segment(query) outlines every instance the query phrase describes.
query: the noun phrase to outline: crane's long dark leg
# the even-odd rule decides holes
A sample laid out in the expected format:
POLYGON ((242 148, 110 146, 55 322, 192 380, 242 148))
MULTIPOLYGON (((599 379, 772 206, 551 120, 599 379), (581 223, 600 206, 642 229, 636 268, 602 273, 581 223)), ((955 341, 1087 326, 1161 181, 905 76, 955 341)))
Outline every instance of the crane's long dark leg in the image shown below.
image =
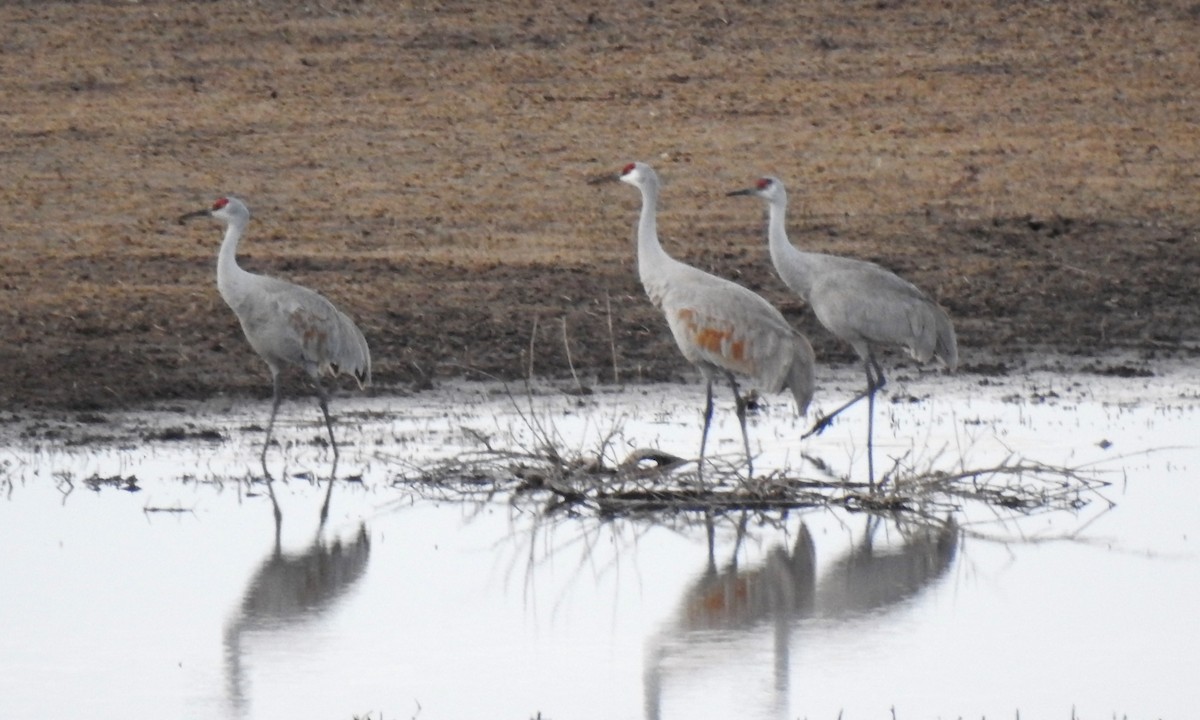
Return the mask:
POLYGON ((708 567, 709 571, 715 574, 716 570, 715 555, 715 522, 711 508, 705 511, 705 519, 708 549, 708 567))
POLYGON ((339 451, 335 440, 328 408, 328 396, 317 375, 313 376, 313 381, 317 389, 320 407, 322 411, 326 425, 334 458, 325 499, 320 512, 320 522, 322 526, 327 518, 334 480, 339 457, 339 451))
POLYGON ((874 404, 875 393, 873 389, 868 395, 868 425, 867 442, 868 464, 869 493, 875 493, 875 481, 873 455, 873 426, 874 404))
POLYGON ((863 399, 872 395, 886 384, 886 380, 878 363, 872 355, 864 361, 868 383, 867 389, 852 398, 844 404, 830 413, 820 416, 810 429, 802 435, 800 439, 805 439, 813 435, 821 433, 830 426, 838 415, 863 399))
POLYGON ((805 439, 813 435, 821 433, 830 426, 838 415, 861 400, 869 394, 864 391, 830 413, 821 415, 816 421, 811 428, 802 435, 800 439, 805 439))
POLYGON ((883 372, 882 368, 872 352, 868 357, 865 363, 868 378, 869 392, 873 392, 877 391, 885 386, 887 382, 883 372))
POLYGON ((747 405, 746 401, 739 392, 736 380, 731 373, 727 373, 727 377, 735 399, 736 414, 739 421, 743 437, 748 473, 747 479, 753 478, 753 470, 752 457, 748 437, 746 415, 747 405))
POLYGON ((812 427, 802 435, 800 439, 805 439, 815 434, 819 434, 829 427, 838 415, 863 399, 873 395, 878 389, 883 387, 886 381, 878 364, 873 355, 869 354, 863 361, 868 382, 867 389, 852 398, 847 402, 832 412, 819 417, 812 427))
POLYGON ((706 406, 704 414, 704 421, 699 455, 698 468, 698 479, 703 480, 703 468, 705 453, 706 441, 713 414, 713 397, 712 382, 711 378, 706 378, 707 383, 706 398, 706 406))
POLYGON ((747 532, 749 516, 747 511, 743 510, 738 522, 734 547, 730 557, 730 568, 737 568, 737 561, 741 543, 745 540, 747 532))
POLYGON ((869 490, 873 495, 875 491, 875 480, 873 456, 873 422, 875 399, 876 392, 886 384, 886 379, 876 359, 871 353, 865 362, 868 381, 868 429, 867 442, 869 490))
POLYGON ((271 413, 260 459, 272 504, 277 527, 281 520, 281 512, 273 488, 272 478, 267 468, 266 458, 267 450, 271 441, 273 429, 281 399, 281 384, 280 373, 272 367, 273 393, 273 401, 271 413))

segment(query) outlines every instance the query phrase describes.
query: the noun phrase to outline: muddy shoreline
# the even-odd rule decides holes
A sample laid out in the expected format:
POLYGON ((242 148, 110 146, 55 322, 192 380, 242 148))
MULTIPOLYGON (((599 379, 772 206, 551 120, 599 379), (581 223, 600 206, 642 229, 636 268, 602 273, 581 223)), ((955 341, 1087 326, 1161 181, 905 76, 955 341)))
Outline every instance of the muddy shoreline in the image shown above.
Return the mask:
MULTIPOLYGON (((9 3, 0 8, 0 23, 11 30, 0 54, 2 150, 0 212, 0 408, 100 412, 162 400, 270 396, 269 376, 215 290, 214 269, 220 229, 203 221, 180 227, 174 219, 226 192, 244 196, 255 215, 240 254, 243 266, 317 288, 357 320, 371 345, 378 393, 405 392, 456 379, 537 377, 584 383, 680 380, 692 375, 636 279, 631 231, 639 202, 630 187, 587 183, 635 158, 652 162, 665 180, 659 228, 669 253, 763 293, 810 339, 823 367, 842 367, 854 358, 772 274, 758 204, 723 197, 761 174, 779 175, 790 188, 790 238, 806 248, 881 262, 935 296, 956 320, 963 372, 991 377, 1039 366, 1047 353, 1100 373, 1139 375, 1159 360, 1200 358, 1200 208, 1193 109, 1200 100, 1200 66, 1193 48, 1200 17, 1185 5, 945 5, 941 3, 735 4, 721 8, 692 2, 599 9, 573 0, 537 10, 515 3, 412 5, 337 1, 320 3, 9 3)), ((310 392, 294 373, 286 392, 310 392)))

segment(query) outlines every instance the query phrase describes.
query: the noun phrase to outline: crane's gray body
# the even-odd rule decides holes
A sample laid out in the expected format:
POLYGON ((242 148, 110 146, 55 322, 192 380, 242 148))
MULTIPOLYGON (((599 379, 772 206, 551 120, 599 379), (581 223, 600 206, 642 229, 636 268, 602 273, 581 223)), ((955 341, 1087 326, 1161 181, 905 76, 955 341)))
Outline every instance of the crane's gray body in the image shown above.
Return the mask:
POLYGON ((656 226, 656 206, 660 182, 651 167, 635 162, 634 169, 620 178, 642 190, 643 206, 637 227, 638 267, 640 279, 651 301, 663 311, 675 340, 684 357, 698 367, 710 381, 717 372, 729 372, 749 380, 767 393, 790 390, 802 415, 806 411, 814 392, 814 354, 807 339, 791 327, 781 313, 763 298, 746 288, 683 263, 669 256, 659 243, 656 226))
POLYGON ((946 312, 915 286, 874 263, 823 254, 800 252, 789 244, 782 247, 772 242, 770 256, 783 282, 811 306, 820 323, 834 335, 848 342, 863 361, 870 356, 874 346, 897 346, 905 348, 914 359, 924 363, 936 357, 952 370, 957 366, 956 340, 952 324, 946 312))
POLYGON ((747 379, 769 394, 790 390, 801 414, 805 413, 814 393, 814 356, 810 343, 790 326, 780 313, 764 299, 743 287, 675 260, 663 254, 664 261, 647 274, 647 263, 639 261, 639 273, 650 301, 663 311, 672 334, 683 356, 709 378, 726 371, 747 379))
POLYGON ((370 383, 370 357, 365 338, 351 319, 318 293, 286 281, 270 277, 245 273, 251 279, 247 284, 245 280, 218 282, 222 297, 234 312, 252 349, 268 364, 274 374, 289 366, 299 366, 313 379, 326 374, 335 376, 342 372, 352 375, 361 387, 370 383), (253 285, 252 291, 245 290, 245 284, 253 285))
POLYGON ((762 178, 756 191, 742 191, 742 194, 755 194, 767 201, 769 210, 768 227, 769 249, 774 266, 784 283, 811 306, 820 323, 833 334, 849 343, 864 362, 872 362, 876 346, 897 346, 905 348, 914 359, 924 363, 936 358, 952 371, 957 367, 958 359, 956 337, 952 323, 946 312, 917 287, 875 263, 825 254, 799 251, 788 239, 785 228, 786 194, 782 183, 777 178, 762 178))
POLYGON ((361 388, 370 383, 371 367, 369 351, 365 338, 352 320, 321 295, 307 288, 279 279, 244 271, 236 262, 237 245, 249 219, 249 212, 240 201, 231 197, 225 208, 217 212, 228 214, 228 226, 218 259, 217 274, 219 292, 237 317, 250 346, 268 365, 274 377, 287 366, 301 367, 314 381, 324 374, 336 375, 343 372, 352 375, 361 388))

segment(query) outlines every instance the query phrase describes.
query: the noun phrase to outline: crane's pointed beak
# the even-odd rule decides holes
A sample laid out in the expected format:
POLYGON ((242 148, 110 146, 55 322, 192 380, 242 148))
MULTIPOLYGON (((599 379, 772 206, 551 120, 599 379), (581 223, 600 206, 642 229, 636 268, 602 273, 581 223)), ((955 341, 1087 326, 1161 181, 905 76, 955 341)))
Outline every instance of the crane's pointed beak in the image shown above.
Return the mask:
POLYGON ((743 189, 727 192, 725 196, 747 196, 756 194, 756 189, 752 188, 743 189))
POLYGON ((607 173, 591 177, 586 181, 590 185, 598 185, 616 182, 620 181, 620 174, 607 173))
POLYGON ((204 209, 187 213, 179 216, 178 221, 179 225, 185 224, 188 220, 196 217, 207 216, 211 214, 210 210, 204 209))

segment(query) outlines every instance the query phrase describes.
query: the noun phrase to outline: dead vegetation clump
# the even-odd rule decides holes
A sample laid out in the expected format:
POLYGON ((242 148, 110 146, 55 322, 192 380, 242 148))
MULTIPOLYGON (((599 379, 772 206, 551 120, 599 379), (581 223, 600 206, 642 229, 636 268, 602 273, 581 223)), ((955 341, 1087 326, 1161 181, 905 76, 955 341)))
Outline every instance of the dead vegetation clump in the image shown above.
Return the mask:
POLYGON ((589 516, 602 519, 643 519, 663 521, 683 515, 716 515, 751 512, 766 520, 796 510, 828 508, 887 515, 939 526, 956 513, 972 507, 986 508, 998 516, 1023 516, 1056 511, 1077 512, 1099 500, 1105 509, 1114 505, 1101 492, 1109 485, 1097 468, 1058 466, 1013 454, 998 462, 971 466, 964 452, 948 460, 944 451, 897 458, 872 494, 866 482, 836 474, 822 459, 805 453, 803 468, 785 467, 747 478, 745 459, 740 456, 707 458, 703 474, 694 460, 647 446, 625 451, 629 444, 619 424, 606 431, 592 447, 571 448, 557 428, 535 412, 531 398, 523 408, 510 393, 521 427, 520 439, 501 442, 475 430, 463 429, 475 447, 429 465, 412 467, 395 481, 445 499, 482 501, 506 497, 511 503, 547 516, 589 516))

